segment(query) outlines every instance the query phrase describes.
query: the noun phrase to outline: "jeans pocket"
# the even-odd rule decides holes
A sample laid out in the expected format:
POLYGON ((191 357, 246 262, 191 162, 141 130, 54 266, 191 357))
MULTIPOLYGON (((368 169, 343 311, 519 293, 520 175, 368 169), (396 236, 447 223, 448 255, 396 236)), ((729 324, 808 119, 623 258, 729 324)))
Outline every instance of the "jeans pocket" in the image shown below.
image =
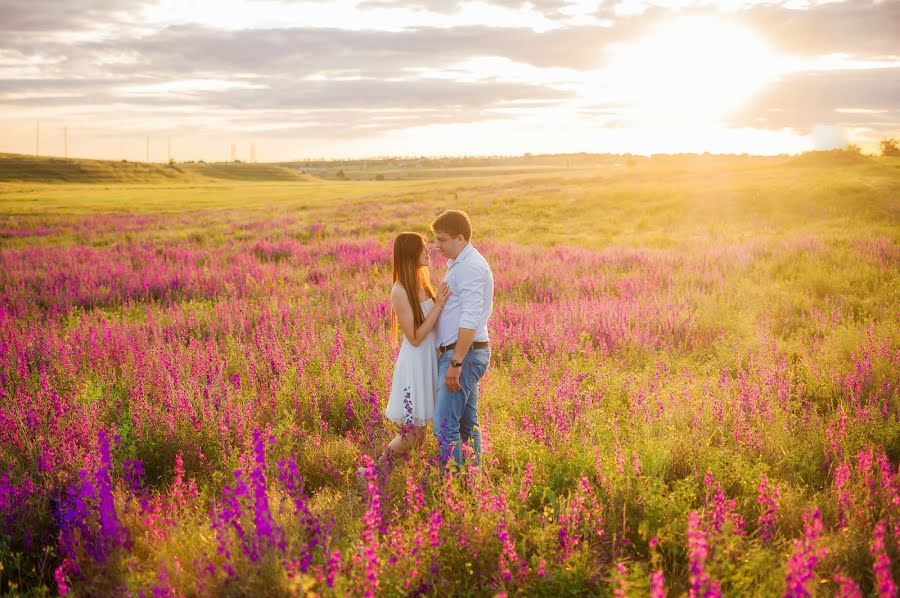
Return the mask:
POLYGON ((471 358, 468 364, 475 381, 481 380, 489 365, 490 355, 490 351, 478 349, 470 353, 471 358))

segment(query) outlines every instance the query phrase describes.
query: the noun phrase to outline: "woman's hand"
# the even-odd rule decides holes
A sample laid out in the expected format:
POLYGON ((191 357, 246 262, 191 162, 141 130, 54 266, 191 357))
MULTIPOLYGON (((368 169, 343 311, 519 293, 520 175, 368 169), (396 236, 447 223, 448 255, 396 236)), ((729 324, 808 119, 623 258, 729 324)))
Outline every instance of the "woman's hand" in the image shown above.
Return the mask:
POLYGON ((446 282, 442 282, 438 290, 436 299, 435 300, 437 307, 442 308, 444 307, 451 294, 448 284, 446 282))

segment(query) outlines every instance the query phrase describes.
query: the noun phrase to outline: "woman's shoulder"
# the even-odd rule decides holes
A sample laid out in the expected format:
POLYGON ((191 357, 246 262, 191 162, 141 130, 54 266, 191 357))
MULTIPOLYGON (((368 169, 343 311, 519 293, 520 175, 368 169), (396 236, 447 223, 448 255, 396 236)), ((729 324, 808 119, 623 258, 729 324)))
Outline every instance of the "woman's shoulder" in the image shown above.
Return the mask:
POLYGON ((392 301, 407 300, 408 302, 408 297, 405 289, 400 282, 396 282, 391 289, 391 297, 392 301))

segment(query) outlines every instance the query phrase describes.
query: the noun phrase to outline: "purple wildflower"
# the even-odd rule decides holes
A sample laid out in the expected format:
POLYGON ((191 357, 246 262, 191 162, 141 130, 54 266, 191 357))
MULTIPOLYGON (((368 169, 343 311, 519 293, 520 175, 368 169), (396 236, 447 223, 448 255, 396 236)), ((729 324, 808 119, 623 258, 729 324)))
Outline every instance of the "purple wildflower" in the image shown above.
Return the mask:
POLYGON ((838 524, 842 527, 847 524, 847 517, 851 510, 851 500, 849 488, 851 473, 851 469, 848 463, 845 462, 840 464, 835 468, 833 481, 834 489, 838 502, 838 524))
POLYGON ((874 559, 873 569, 880 598, 895 598, 897 595, 897 588, 893 580, 892 573, 892 564, 889 556, 887 555, 885 545, 885 537, 886 525, 884 520, 880 520, 875 526, 873 533, 873 538, 870 551, 874 559))
POLYGON ((528 496, 533 479, 533 465, 529 460, 525 465, 525 470, 518 496, 520 502, 525 502, 528 496))
POLYGON ((826 555, 827 551, 823 548, 816 546, 823 529, 820 511, 817 509, 804 511, 804 536, 794 541, 794 548, 793 553, 788 562, 788 571, 786 583, 785 597, 802 597, 810 595, 806 585, 814 576, 814 570, 819 561, 826 555))
POLYGON ((244 482, 240 471, 234 471, 235 485, 224 487, 222 495, 222 508, 218 514, 214 513, 211 515, 212 525, 218 540, 218 554, 222 555, 225 561, 223 567, 230 576, 234 576, 234 570, 231 561, 231 555, 228 529, 231 528, 241 542, 245 552, 252 560, 256 560, 255 552, 246 539, 246 534, 241 521, 242 513, 241 498, 248 496, 249 492, 244 482))
POLYGON ((705 569, 705 563, 708 556, 708 542, 705 530, 701 528, 699 514, 693 511, 688 514, 688 525, 687 534, 690 569, 690 580, 691 586, 689 590, 689 598, 715 598, 721 595, 718 583, 711 580, 705 569))
POLYGON ((313 515, 308 506, 308 500, 303 487, 303 483, 298 470, 295 458, 293 456, 288 460, 279 461, 279 478, 283 487, 294 501, 295 509, 295 514, 300 515, 302 524, 307 538, 305 547, 301 551, 299 562, 301 572, 306 573, 311 565, 313 557, 313 551, 323 540, 323 532, 321 523, 318 518, 313 515))
POLYGON ((759 516, 757 521, 759 532, 760 541, 764 544, 768 544, 772 539, 775 532, 774 528, 778 518, 777 511, 777 501, 779 497, 779 492, 776 486, 770 483, 766 475, 762 473, 758 491, 758 496, 757 501, 763 510, 759 516))
POLYGON ((838 585, 836 596, 839 598, 862 598, 862 593, 856 582, 852 579, 841 574, 837 573, 832 580, 838 585))
POLYGON ((261 437, 260 433, 257 429, 254 433, 255 466, 250 476, 254 496, 255 510, 254 521, 256 529, 258 542, 262 548, 272 544, 277 545, 281 550, 285 549, 285 544, 282 531, 274 523, 269 505, 267 487, 264 473, 266 468, 265 455, 265 442, 261 437))
POLYGON ((328 588, 333 589, 335 579, 340 569, 342 558, 341 552, 338 550, 333 550, 329 556, 327 563, 326 583, 328 588))
POLYGON ((501 552, 499 556, 498 567, 502 578, 505 583, 510 583, 514 573, 520 578, 524 577, 527 573, 528 566, 518 555, 508 532, 506 521, 502 519, 498 523, 498 527, 497 536, 501 546, 501 552))
POLYGON ((440 544, 440 532, 443 525, 443 519, 440 511, 436 508, 432 510, 429 520, 429 542, 432 547, 437 548, 440 544))
POLYGON ((125 481, 128 486, 135 494, 142 494, 145 486, 145 473, 141 461, 136 459, 132 460, 127 459, 123 461, 123 474, 125 481))
POLYGON ((120 521, 115 506, 112 491, 112 482, 110 476, 111 463, 109 443, 104 431, 101 430, 99 436, 100 467, 95 475, 96 486, 99 503, 99 513, 101 536, 104 543, 111 547, 128 545, 127 530, 120 521))
POLYGON ((365 477, 367 481, 367 488, 369 496, 369 504, 363 518, 363 529, 362 533, 363 547, 363 556, 366 566, 366 584, 364 595, 369 598, 374 596, 379 586, 378 572, 379 564, 378 550, 379 546, 379 535, 382 521, 381 506, 381 495, 378 487, 376 467, 370 456, 364 454, 365 477))

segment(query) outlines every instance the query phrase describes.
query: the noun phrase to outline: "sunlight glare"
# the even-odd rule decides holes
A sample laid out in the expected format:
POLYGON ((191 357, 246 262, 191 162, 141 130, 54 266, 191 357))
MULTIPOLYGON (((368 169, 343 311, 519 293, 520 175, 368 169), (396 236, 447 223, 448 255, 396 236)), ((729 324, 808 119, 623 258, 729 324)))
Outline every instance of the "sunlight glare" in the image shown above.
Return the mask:
POLYGON ((729 116, 778 75, 776 57, 766 40, 751 29, 722 18, 684 18, 679 20, 662 23, 633 44, 624 44, 614 49, 611 72, 612 87, 635 107, 641 118, 654 117, 665 121, 680 122, 698 120, 712 122, 729 116))

